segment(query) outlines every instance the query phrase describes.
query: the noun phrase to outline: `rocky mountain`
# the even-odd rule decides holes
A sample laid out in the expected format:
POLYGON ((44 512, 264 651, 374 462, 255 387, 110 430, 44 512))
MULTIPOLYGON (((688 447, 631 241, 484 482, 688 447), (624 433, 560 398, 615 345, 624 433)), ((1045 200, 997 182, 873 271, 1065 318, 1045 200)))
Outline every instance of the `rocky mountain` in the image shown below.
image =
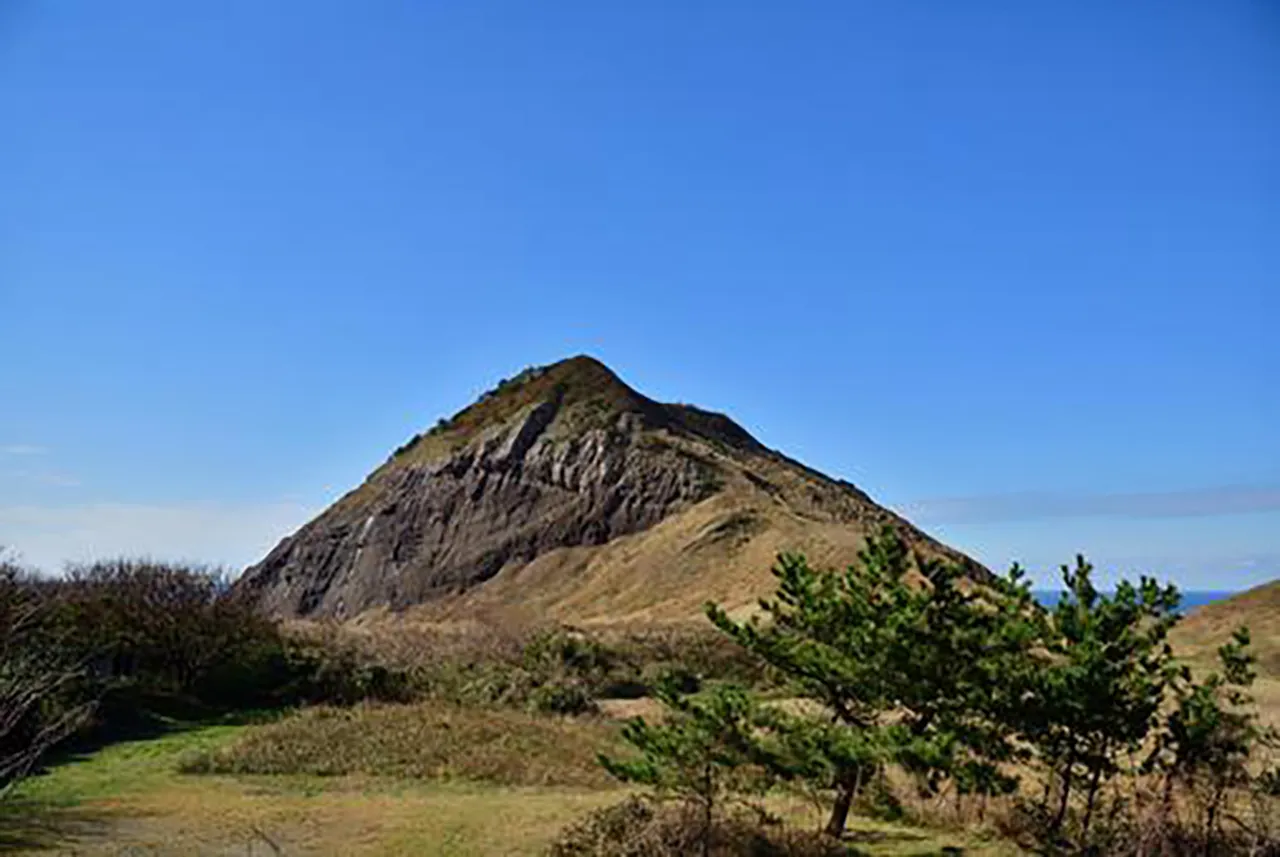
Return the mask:
POLYGON ((780 550, 803 550, 821 564, 847 564, 868 533, 887 523, 895 524, 919 551, 965 563, 976 576, 987 573, 977 563, 938 543, 846 482, 830 479, 763 446, 727 417, 686 405, 657 403, 634 391, 599 361, 581 356, 521 373, 398 449, 358 487, 281 543, 241 577, 236 588, 276 615, 348 618, 374 608, 418 608, 453 617, 495 608, 573 621, 675 618, 692 614, 707 598, 747 605, 767 589, 772 558, 780 550))

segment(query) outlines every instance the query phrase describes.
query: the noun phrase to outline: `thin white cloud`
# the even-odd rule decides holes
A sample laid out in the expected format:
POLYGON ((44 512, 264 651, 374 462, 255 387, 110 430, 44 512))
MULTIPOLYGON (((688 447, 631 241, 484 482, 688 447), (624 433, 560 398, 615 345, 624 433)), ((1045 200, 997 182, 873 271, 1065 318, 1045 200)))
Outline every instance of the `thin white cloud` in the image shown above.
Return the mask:
POLYGON ((0 445, 0 454, 12 456, 31 456, 44 455, 49 452, 48 448, 43 446, 26 444, 11 444, 7 445, 0 445))
POLYGON ((1091 517, 1114 518, 1179 518, 1245 514, 1280 510, 1280 485, 1219 486, 1218 487, 1180 491, 1129 493, 1081 494, 1030 492, 927 499, 908 504, 901 510, 906 517, 925 525, 991 523, 1091 517))
POLYGON ((25 468, 19 468, 4 471, 5 478, 13 480, 20 480, 31 484, 59 488, 68 488, 79 487, 83 484, 80 478, 72 474, 62 471, 25 468))
POLYGON ((181 505, 101 504, 66 506, 0 506, 0 544, 20 555, 24 563, 49 571, 59 570, 67 563, 117 556, 144 556, 165 560, 197 562, 223 566, 235 572, 260 559, 280 540, 311 518, 317 510, 292 501, 241 505, 181 505))
POLYGON ((83 484, 79 478, 69 474, 56 472, 40 472, 33 475, 34 480, 42 484, 57 487, 78 487, 83 484))
POLYGON ((1185 589, 1239 590, 1280 576, 1280 511, 1262 511, 1244 514, 1167 517, 1087 517, 928 525, 927 529, 933 536, 969 554, 993 569, 1004 570, 1015 560, 1030 570, 1038 584, 1054 586, 1059 582, 1058 566, 1072 563, 1079 552, 1096 564, 1102 581, 1112 584, 1119 576, 1134 578, 1141 573, 1175 581, 1185 589))

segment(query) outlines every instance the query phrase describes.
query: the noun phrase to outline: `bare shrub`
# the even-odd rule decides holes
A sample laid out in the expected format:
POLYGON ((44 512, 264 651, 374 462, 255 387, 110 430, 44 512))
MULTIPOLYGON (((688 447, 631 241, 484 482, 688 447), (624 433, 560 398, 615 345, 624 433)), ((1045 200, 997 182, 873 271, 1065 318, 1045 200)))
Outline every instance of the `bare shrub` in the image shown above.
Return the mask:
POLYGON ((218 569, 137 559, 112 559, 70 567, 64 579, 55 585, 64 619, 74 626, 81 644, 94 653, 98 673, 118 678, 131 678, 171 690, 189 691, 215 667, 255 646, 277 642, 275 625, 229 593, 229 578, 218 569))
POLYGON ((11 562, 0 560, 0 794, 24 775, 53 746, 80 727, 92 709, 93 702, 75 692, 84 675, 83 663, 55 621, 54 605, 47 587, 11 562))
POLYGON ((707 833, 701 811, 696 807, 680 803, 663 805, 641 797, 631 797, 621 803, 595 811, 565 830, 549 850, 550 857, 684 857, 689 854, 704 853, 721 857, 832 857, 849 854, 847 849, 831 839, 815 832, 799 831, 745 809, 717 820, 710 831, 708 851, 703 851, 707 833))

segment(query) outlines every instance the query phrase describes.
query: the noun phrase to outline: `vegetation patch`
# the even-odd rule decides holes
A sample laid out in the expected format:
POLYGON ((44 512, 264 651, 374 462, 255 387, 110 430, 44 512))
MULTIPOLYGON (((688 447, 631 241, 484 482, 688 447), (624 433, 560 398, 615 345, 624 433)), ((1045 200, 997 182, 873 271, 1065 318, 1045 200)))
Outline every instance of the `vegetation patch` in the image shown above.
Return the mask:
POLYGON ((303 710, 285 719, 250 730, 229 746, 190 756, 182 765, 183 772, 200 773, 338 776, 355 774, 425 780, 468 780, 519 786, 606 787, 612 782, 595 760, 598 753, 615 745, 616 730, 608 721, 544 717, 513 710, 467 708, 444 703, 430 702, 410 705, 363 704, 349 708, 323 706, 303 710))
POLYGON ((1180 618, 1178 590, 1144 577, 1137 586, 1122 580, 1112 596, 1097 591, 1083 556, 1063 571, 1064 592, 1051 612, 1037 607, 1020 567, 979 587, 965 586, 962 568, 912 555, 902 538, 889 528, 869 540, 858 564, 842 572, 816 571, 799 555, 782 556, 776 568, 777 595, 761 602, 762 612, 741 623, 711 603, 707 615, 724 635, 774 669, 804 706, 763 705, 748 689, 720 684, 692 694, 668 681, 657 689, 666 714, 657 724, 635 717, 622 734, 634 751, 627 757, 600 757, 605 767, 621 780, 649 787, 654 797, 672 799, 695 824, 702 854, 717 853, 720 827, 734 810, 781 788, 805 790, 830 807, 825 833, 833 843, 845 841, 854 809, 900 819, 906 811, 892 785, 896 774, 916 795, 978 806, 979 821, 990 803, 1002 807, 998 830, 1041 854, 1280 854, 1280 769, 1275 765, 1280 736, 1261 722, 1251 690, 1256 674, 1249 630, 1240 627, 1217 650, 1218 670, 1199 678, 1175 659, 1167 637, 1180 618))
POLYGON ((709 838, 704 831, 703 821, 692 808, 684 805, 664 805, 639 797, 632 797, 620 803, 597 810, 564 831, 549 851, 550 857, 681 857, 692 854, 715 855, 722 857, 733 855, 755 855, 759 857, 840 857, 853 853, 844 845, 814 832, 794 830, 777 821, 746 812, 718 819, 711 828, 709 838))
POLYGON ((214 724, 175 724, 162 734, 112 744, 89 754, 58 758, 49 769, 18 784, 9 795, 10 802, 24 812, 37 805, 52 807, 72 806, 88 801, 111 799, 168 785, 184 759, 214 752, 232 742, 252 727, 237 723, 214 724))

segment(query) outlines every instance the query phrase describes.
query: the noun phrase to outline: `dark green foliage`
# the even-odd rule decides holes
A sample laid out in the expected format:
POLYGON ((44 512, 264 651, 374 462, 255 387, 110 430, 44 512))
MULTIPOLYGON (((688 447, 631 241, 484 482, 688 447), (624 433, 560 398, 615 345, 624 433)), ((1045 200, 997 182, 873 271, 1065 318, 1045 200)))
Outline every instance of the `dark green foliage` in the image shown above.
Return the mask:
POLYGON ((598 642, 578 633, 557 629, 539 634, 524 648, 523 665, 530 675, 534 688, 530 696, 530 704, 535 710, 561 714, 582 714, 596 711, 595 696, 611 681, 619 663, 615 654, 598 642))
POLYGON ((601 756, 601 762, 609 772, 623 780, 651 786, 659 793, 691 798, 702 804, 716 805, 723 796, 763 790, 769 783, 769 772, 759 766, 763 756, 756 735, 764 712, 748 692, 730 685, 719 685, 697 694, 685 694, 673 683, 660 685, 655 692, 668 710, 662 722, 651 724, 642 717, 631 719, 624 728, 623 736, 640 754, 639 758, 619 759, 601 756))
POLYGON ((598 681, 612 670, 618 662, 618 655, 599 642, 579 633, 564 629, 555 629, 536 634, 523 651, 524 666, 532 672, 540 674, 569 674, 588 681, 598 681))
POLYGON ((586 688, 580 684, 558 681, 552 681, 535 687, 530 696, 531 707, 536 711, 553 714, 578 715, 595 712, 599 709, 586 688))
POLYGON ((700 676, 691 669, 681 666, 670 666, 659 664, 649 673, 648 683, 650 688, 656 688, 662 686, 670 687, 683 694, 693 694, 702 689, 703 682, 700 676))
POLYGON ((709 855, 716 816, 724 804, 745 794, 762 794, 771 782, 771 766, 757 735, 764 714, 752 697, 742 689, 727 685, 716 686, 694 696, 682 693, 676 681, 660 684, 655 693, 668 710, 662 723, 652 724, 639 717, 626 724, 622 737, 640 754, 637 758, 619 759, 601 755, 600 762, 609 772, 623 781, 650 786, 658 796, 669 796, 696 807, 702 822, 701 853, 709 855))
POLYGON ((1079 556, 1075 568, 1062 567, 1065 591, 1049 617, 1036 669, 1022 677, 1022 703, 1010 713, 1016 727, 1046 770, 1045 787, 1036 808, 1049 839, 1059 835, 1077 794, 1083 799, 1077 839, 1087 841, 1101 792, 1112 778, 1127 771, 1125 766, 1152 732, 1173 673, 1172 652, 1166 636, 1177 619, 1178 593, 1172 586, 1162 587, 1145 576, 1137 587, 1123 580, 1111 596, 1100 594, 1092 582, 1092 567, 1079 556))
MULTIPOLYGON (((588 713, 597 709, 596 700, 643 698, 668 670, 678 670, 686 687, 697 689, 701 677, 679 663, 680 652, 686 650, 681 638, 598 638, 570 628, 550 628, 539 631, 525 641, 509 641, 501 646, 482 635, 469 646, 452 646, 446 654, 423 649, 410 662, 398 661, 412 677, 412 685, 420 694, 467 705, 524 707, 556 713, 588 713)), ((733 672, 707 657, 702 645, 689 645, 690 661, 720 675, 733 672)))
POLYGON ((778 689, 777 677, 766 664, 712 627, 700 628, 635 630, 620 639, 610 640, 607 645, 615 653, 618 666, 615 671, 620 679, 630 676, 651 687, 669 674, 680 674, 688 692, 693 692, 705 681, 723 681, 750 687, 765 693, 778 689))
POLYGON ((395 449, 392 454, 392 458, 398 457, 411 450, 419 443, 423 436, 421 433, 414 435, 407 441, 395 449))
POLYGON ((1172 682, 1174 705, 1165 715, 1155 749, 1146 762, 1145 770, 1162 773, 1165 782, 1159 815, 1165 825, 1177 811, 1174 793, 1180 793, 1196 812, 1192 823, 1199 838, 1206 843, 1222 842, 1227 838, 1223 823, 1232 790, 1250 789, 1263 798, 1274 797, 1274 771, 1263 770, 1253 783, 1249 766, 1259 747, 1275 747, 1276 734, 1260 724, 1248 690, 1255 678, 1248 630, 1240 627, 1218 652, 1221 669, 1196 682, 1186 667, 1178 671, 1172 682))
POLYGON ((774 599, 761 601, 762 615, 744 623, 734 622, 719 606, 708 605, 708 617, 723 632, 789 680, 791 692, 817 704, 820 715, 779 717, 771 727, 788 762, 783 774, 808 780, 837 793, 828 831, 839 836, 853 801, 892 761, 918 775, 922 788, 935 789, 942 778, 955 777, 964 790, 1006 791, 1014 785, 995 767, 1015 754, 1011 731, 999 716, 1017 704, 1005 673, 1015 670, 1037 638, 1037 626, 1029 619, 1031 594, 1016 567, 1008 579, 984 590, 965 591, 960 568, 912 556, 903 541, 890 529, 869 540, 858 564, 840 573, 813 570, 801 556, 783 555, 774 570, 779 585, 774 599))
POLYGON ((778 589, 756 618, 738 623, 713 604, 706 611, 718 630, 768 667, 788 705, 763 703, 742 690, 717 686, 692 696, 668 682, 660 694, 669 718, 657 726, 636 720, 624 735, 641 756, 627 761, 601 760, 616 775, 709 809, 784 781, 833 797, 827 833, 840 836, 852 805, 887 819, 905 812, 885 773, 891 766, 912 775, 921 794, 977 795, 983 808, 989 796, 1016 792, 1021 784, 1008 773, 1017 762, 1038 771, 1037 797, 1016 799, 1022 813, 1005 817, 1036 849, 1053 853, 1125 854, 1278 853, 1275 806, 1280 774, 1259 764, 1258 749, 1280 745, 1275 733, 1260 726, 1247 693, 1254 671, 1244 629, 1218 651, 1222 670, 1199 681, 1174 661, 1167 634, 1179 618, 1177 590, 1143 577, 1137 585, 1122 581, 1111 596, 1098 592, 1084 558, 1062 572, 1066 591, 1050 613, 1037 606, 1017 565, 1006 577, 976 584, 955 567, 912 556, 895 533, 886 531, 869 542, 857 565, 839 573, 815 571, 800 556, 782 556, 774 570, 778 589), (1150 798, 1153 777, 1165 785, 1158 801, 1150 798))
POLYGON ((367 699, 400 701, 411 696, 412 686, 406 673, 372 662, 350 647, 286 637, 272 622, 232 595, 223 576, 210 570, 148 561, 114 560, 73 568, 61 579, 38 579, 7 567, 0 569, 0 784, 29 767, 49 749, 78 731, 77 741, 87 746, 149 731, 166 718, 197 719, 238 711, 313 703, 349 704, 367 699))
POLYGON ((275 707, 308 704, 352 705, 362 701, 405 702, 415 697, 416 689, 410 675, 403 670, 374 662, 352 646, 328 641, 283 638, 278 647, 263 653, 268 656, 266 675, 258 680, 243 682, 239 686, 244 690, 257 690, 265 695, 256 702, 258 706, 275 707))

